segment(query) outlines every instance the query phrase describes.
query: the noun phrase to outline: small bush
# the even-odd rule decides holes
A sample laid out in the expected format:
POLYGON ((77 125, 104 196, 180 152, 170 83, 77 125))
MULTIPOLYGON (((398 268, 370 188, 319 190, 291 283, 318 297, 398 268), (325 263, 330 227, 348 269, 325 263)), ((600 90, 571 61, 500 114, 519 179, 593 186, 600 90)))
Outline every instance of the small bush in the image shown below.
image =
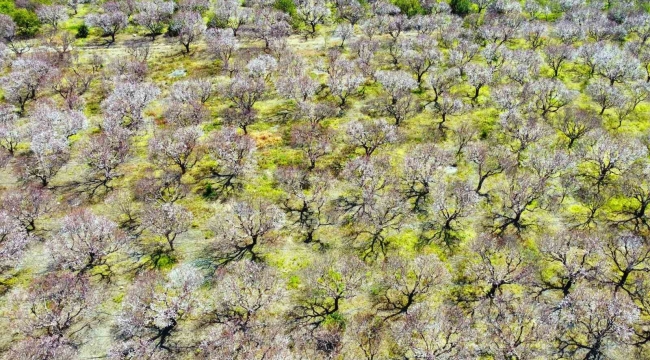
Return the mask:
POLYGON ((172 21, 167 30, 167 36, 171 37, 175 37, 179 36, 180 32, 180 28, 181 28, 180 24, 176 23, 175 23, 172 21))
POLYGON ((202 194, 203 198, 209 200, 214 200, 217 196, 218 195, 216 191, 213 189, 212 184, 208 183, 202 194))
POLYGON ((282 11, 288 14, 293 17, 295 15, 296 11, 296 6, 293 0, 276 0, 274 7, 278 10, 282 11))
POLYGON ((227 28, 228 26, 228 19, 213 14, 209 16, 209 19, 207 25, 208 28, 227 28))
POLYGON ((422 13, 422 8, 419 0, 394 0, 392 3, 400 9, 401 13, 406 15, 409 17, 422 13))
POLYGON ((39 30, 41 25, 40 21, 35 13, 26 9, 20 8, 22 9, 15 9, 9 14, 15 22, 17 27, 17 31, 19 35, 27 37, 33 37, 39 30))
POLYGON ((88 37, 89 33, 89 29, 87 25, 85 24, 83 24, 78 27, 77 32, 75 37, 79 39, 86 38, 88 37))
POLYGON ((451 0, 450 2, 450 6, 452 13, 457 14, 455 15, 463 16, 467 15, 470 11, 470 8, 471 4, 469 0, 451 0))

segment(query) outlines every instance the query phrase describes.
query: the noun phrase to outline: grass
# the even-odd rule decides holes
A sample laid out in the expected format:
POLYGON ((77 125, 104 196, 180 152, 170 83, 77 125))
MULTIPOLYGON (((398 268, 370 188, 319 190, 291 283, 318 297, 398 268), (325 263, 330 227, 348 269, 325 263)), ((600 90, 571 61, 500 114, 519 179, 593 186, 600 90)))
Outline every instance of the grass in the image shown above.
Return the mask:
MULTIPOLYGON (((260 196, 276 202, 284 193, 276 184, 273 173, 280 166, 300 166, 304 155, 287 144, 288 133, 296 121, 283 121, 275 114, 292 108, 292 103, 272 93, 254 106, 259 114, 257 122, 250 127, 250 134, 258 146, 258 174, 246 181, 240 197, 260 196)), ((216 220, 214 214, 221 203, 212 196, 209 183, 198 179, 199 171, 215 164, 209 160, 202 160, 184 179, 191 187, 190 196, 178 202, 190 210, 194 216, 193 227, 178 237, 175 253, 155 252, 138 260, 166 272, 177 264, 197 261, 205 257, 205 249, 213 235, 205 226, 216 220)), ((191 55, 181 54, 181 45, 161 35, 152 45, 152 54, 147 79, 161 87, 163 91, 159 99, 147 109, 147 117, 160 120, 165 107, 165 97, 174 81, 196 77, 211 77, 217 84, 226 81, 215 61, 206 54, 205 43, 196 44, 191 55), (178 69, 187 70, 187 76, 176 79, 168 75, 178 69)), ((290 230, 284 230, 278 242, 262 249, 265 261, 280 271, 288 282, 287 289, 298 289, 301 283, 300 270, 305 268, 321 254, 319 248, 301 243, 290 230)), ((433 142, 444 148, 451 148, 452 140, 439 137, 435 129, 438 118, 428 110, 405 121, 400 130, 404 136, 402 143, 381 147, 379 154, 402 158, 415 145, 425 142, 433 142)), ((439 241, 420 247, 418 226, 407 226, 389 233, 387 237, 395 252, 409 258, 421 253, 434 253, 447 263, 453 255, 439 241)), ((498 111, 489 104, 492 88, 484 87, 478 102, 484 105, 459 116, 450 116, 447 125, 452 129, 465 120, 475 124, 482 138, 498 136, 498 111)), ((103 46, 97 29, 92 29, 88 39, 77 39, 76 44, 84 62, 94 53, 109 59, 127 56, 124 45, 128 41, 141 38, 142 32, 135 27, 130 27, 118 36, 116 43, 109 47, 103 46)), ((125 176, 116 181, 116 188, 130 188, 143 176, 147 166, 148 143, 151 132, 134 137, 132 157, 121 169, 125 176)), ((325 120, 323 125, 342 133, 349 121, 359 119, 366 121, 371 119, 363 111, 363 106, 382 92, 380 84, 370 82, 363 86, 363 96, 353 96, 343 116, 325 120)), ((305 40, 300 34, 288 38, 292 49, 312 62, 311 66, 324 59, 326 50, 339 42, 326 36, 333 26, 321 26, 318 37, 305 40)), ((582 213, 586 209, 574 199, 568 197, 560 212, 532 212, 525 215, 550 231, 559 230, 564 216, 582 213)), ((49 262, 42 244, 36 244, 25 258, 24 270, 11 279, 11 286, 25 286, 49 262)), ((78 141, 97 131, 97 124, 101 123, 101 96, 97 79, 86 99, 85 113, 91 119, 92 127, 71 138, 73 152, 78 141)), ((644 102, 616 133, 624 136, 637 137, 647 132, 650 104, 644 102)), ((342 146, 319 161, 319 168, 335 169, 347 160, 360 155, 361 151, 342 146)), ((580 76, 585 70, 580 64, 568 63, 562 70, 559 77, 570 89, 582 91, 586 85, 580 76)), ((223 100, 215 96, 207 103, 213 117, 201 126, 207 136, 222 127, 220 112, 230 105, 223 100)), ((348 228, 333 230, 326 228, 319 234, 330 247, 344 253, 351 252, 343 235, 348 228)), ((476 237, 476 225, 485 219, 476 217, 465 220, 458 232, 461 255, 469 240, 476 237)), ((79 14, 64 23, 62 28, 74 32, 83 21, 83 16, 96 10, 95 5, 85 4, 79 7, 79 14)), ((539 256, 536 233, 525 233, 521 238, 527 257, 534 260, 539 256)), ((77 178, 84 165, 71 163, 55 178, 55 183, 62 184, 77 178)), ((122 287, 105 298, 103 305, 109 311, 116 311, 125 293, 122 287)), ((475 171, 468 163, 460 161, 457 175, 460 180, 475 181, 475 171)), ((629 200, 618 197, 610 199, 603 210, 610 213, 620 210, 629 200)), ((0 184, 8 188, 15 185, 15 178, 6 171, 0 171, 0 184)), ((574 103, 581 108, 596 109, 596 105, 582 93, 574 103)), ((84 347, 84 354, 103 355, 107 343, 93 344, 97 348, 84 347)), ((165 243, 145 232, 144 244, 153 248, 165 243)), ((490 179, 485 188, 493 188, 505 181, 505 176, 499 175, 490 179)), ((112 319, 96 327, 97 334, 108 334, 112 319)), ((113 210, 97 202, 92 208, 99 213, 110 214, 113 210)), ((606 111, 604 122, 610 127, 616 122, 611 111, 606 111)), ((458 86, 453 93, 465 96, 471 89, 466 86, 458 86)), ((129 284, 129 275, 119 275, 116 280, 119 285, 129 284)), ((334 323, 344 323, 346 319, 339 314, 327 320, 334 323)), ((463 264, 449 263, 450 270, 461 273, 463 264)), ((509 45, 512 49, 525 47, 522 41, 509 45)), ((260 48, 260 43, 245 43, 246 48, 260 48)), ((324 83, 326 75, 314 75, 324 83)), ((548 75, 552 69, 545 67, 542 71, 548 75)), ((554 268, 546 268, 543 273, 550 274, 554 268)), ((394 161, 395 172, 400 165, 398 161, 394 161)), ((331 96, 323 95, 324 100, 333 100, 331 96)), ((28 150, 24 143, 19 151, 28 150)), ((116 266, 122 272, 127 268, 116 266)), ((337 144, 345 142, 339 137, 337 144)), ((63 216, 62 212, 52 218, 63 216)))

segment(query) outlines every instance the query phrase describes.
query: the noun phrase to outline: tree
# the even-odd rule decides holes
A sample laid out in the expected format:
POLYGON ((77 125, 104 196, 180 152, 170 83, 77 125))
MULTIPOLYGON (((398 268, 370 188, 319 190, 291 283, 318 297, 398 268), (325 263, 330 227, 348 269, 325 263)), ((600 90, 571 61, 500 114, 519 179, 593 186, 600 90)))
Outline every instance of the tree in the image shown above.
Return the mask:
POLYGON ((110 40, 109 45, 115 42, 115 37, 117 33, 125 28, 128 24, 128 16, 123 12, 119 8, 115 3, 104 4, 104 12, 100 14, 89 14, 86 18, 86 23, 90 26, 100 28, 104 36, 109 36, 110 40))
POLYGON ((453 249, 459 237, 458 232, 464 218, 468 217, 479 199, 476 193, 467 182, 456 181, 448 183, 444 180, 439 178, 432 185, 431 194, 432 200, 430 205, 426 210, 428 215, 422 226, 423 235, 421 236, 424 243, 427 243, 434 239, 441 240, 448 248, 453 249))
POLYGON ((344 49, 346 40, 351 39, 354 37, 354 29, 353 25, 346 23, 342 23, 338 25, 337 26, 332 35, 341 39, 341 42, 340 47, 344 49))
POLYGON ((438 49, 437 44, 431 36, 422 34, 416 37, 411 50, 407 50, 403 55, 403 61, 410 70, 415 74, 418 85, 421 87, 424 77, 429 71, 442 57, 442 55, 438 49))
MULTIPOLYGON (((408 40, 403 37, 397 37, 388 41, 388 55, 390 56, 392 64, 396 69, 404 56, 404 55, 409 53, 412 49, 412 42, 408 40)), ((394 34, 397 35, 398 33, 394 34)))
POLYGON ((152 162, 160 166, 164 167, 177 166, 182 176, 195 165, 201 158, 202 152, 199 146, 199 139, 203 134, 199 128, 195 127, 184 127, 171 131, 162 131, 157 133, 149 142, 149 156, 152 162))
POLYGON ((205 0, 184 0, 186 1, 182 1, 179 5, 179 8, 183 11, 194 11, 199 13, 202 14, 209 10, 210 6, 210 2, 205 0))
POLYGON ((601 132, 591 135, 589 141, 581 151, 580 156, 585 161, 579 175, 591 181, 600 190, 602 187, 611 183, 612 177, 623 174, 635 161, 647 154, 647 149, 634 141, 627 141, 622 143, 620 139, 614 138, 604 133, 601 132))
MULTIPOLYGON (((22 36, 21 32, 25 30, 23 25, 33 26, 35 24, 17 24, 11 16, 4 14, 0 14, 0 41, 7 44, 9 48, 15 55, 20 56, 31 49, 31 45, 29 42, 21 40, 22 36)), ((37 23, 40 21, 32 14, 35 18, 30 21, 37 23)), ((29 31, 36 31, 37 29, 29 31)))
POLYGON ((283 353, 281 348, 285 338, 277 332, 278 323, 272 313, 272 308, 275 303, 285 299, 284 283, 273 268, 266 265, 248 260, 244 260, 229 265, 218 272, 216 279, 220 284, 219 289, 228 289, 224 291, 218 291, 215 287, 211 299, 203 312, 204 322, 210 326, 211 330, 207 337, 200 344, 201 353, 199 358, 228 357, 255 357, 267 354, 283 353))
POLYGON ((443 304, 432 310, 425 302, 412 305, 408 313, 404 314, 403 321, 396 322, 392 325, 390 330, 396 340, 399 352, 406 358, 431 358, 447 360, 468 356, 471 346, 468 339, 473 339, 475 335, 470 326, 470 321, 460 309, 452 305, 443 304))
POLYGON ((441 96, 442 96, 449 92, 451 88, 459 83, 460 77, 460 73, 458 69, 454 68, 443 71, 438 70, 434 72, 427 77, 427 81, 429 86, 434 92, 434 97, 430 102, 437 103, 441 96))
POLYGON ((461 121, 456 127, 452 128, 452 136, 454 144, 457 149, 455 153, 456 159, 460 159, 465 149, 469 144, 470 142, 474 140, 478 132, 478 130, 474 124, 469 121, 461 121))
POLYGON ((2 79, 4 95, 8 102, 18 104, 21 116, 25 111, 27 102, 35 99, 38 93, 47 83, 51 78, 55 71, 49 64, 44 61, 38 59, 22 58, 22 57, 12 62, 12 69, 10 73, 2 79))
POLYGON ((248 257, 253 260, 260 260, 259 247, 268 245, 274 242, 275 238, 274 232, 279 229, 284 221, 284 214, 277 206, 259 198, 243 201, 233 201, 223 208, 222 213, 214 219, 220 219, 213 224, 215 238, 211 246, 217 266, 240 260, 248 257))
POLYGON ((173 1, 155 0, 148 0, 144 1, 136 2, 137 12, 133 18, 136 23, 149 31, 149 35, 153 41, 157 35, 161 34, 166 24, 174 11, 175 6, 173 1))
POLYGON ((550 191, 544 191, 548 184, 546 179, 523 173, 516 175, 507 182, 502 183, 501 186, 496 189, 501 201, 500 206, 492 209, 492 227, 495 234, 504 236, 509 228, 513 228, 518 235, 523 230, 535 224, 532 220, 527 219, 526 215, 543 206, 544 199, 552 195, 550 191))
POLYGON ((75 37, 71 32, 51 30, 43 34, 43 36, 40 40, 40 44, 48 50, 48 52, 46 56, 41 55, 43 59, 49 62, 52 66, 61 67, 69 66, 73 56, 75 37))
POLYGON ((16 35, 16 24, 10 16, 5 14, 0 14, 0 38, 5 42, 11 42, 16 35))
POLYGON ((18 117, 14 107, 10 105, 2 105, 0 108, 0 146, 9 153, 9 155, 13 156, 19 143, 20 143, 22 136, 18 122, 18 117))
POLYGON ((332 186, 328 183, 332 178, 323 174, 308 174, 296 168, 281 168, 276 173, 276 178, 280 186, 286 193, 282 198, 281 206, 288 216, 288 220, 292 222, 292 227, 299 231, 301 240, 305 243, 310 243, 315 242, 320 243, 320 239, 317 234, 318 230, 324 226, 330 225, 334 225, 328 213, 328 205, 329 199, 328 192, 332 186))
POLYGON ((576 108, 566 108, 562 113, 555 117, 554 122, 554 127, 562 133, 568 140, 567 148, 571 149, 577 141, 600 126, 600 122, 597 117, 584 110, 576 108))
POLYGON ((599 224, 603 217, 604 207, 609 200, 611 195, 601 191, 597 188, 593 188, 590 186, 585 186, 582 184, 575 184, 567 177, 566 187, 573 191, 581 206, 584 210, 577 213, 569 218, 573 224, 572 229, 590 230, 599 224))
POLYGON ((13 343, 9 353, 18 358, 48 358, 53 356, 72 357, 78 357, 78 348, 83 342, 89 326, 92 322, 91 315, 99 299, 91 287, 88 278, 70 273, 49 273, 34 280, 28 288, 20 290, 13 294, 11 300, 14 306, 11 317, 19 332, 24 338, 13 343))
MULTIPOLYGON (((504 63, 500 70, 503 73, 510 79, 522 86, 531 81, 538 78, 540 74, 540 69, 543 63, 543 59, 537 51, 529 50, 515 50, 513 51, 505 51, 504 56, 505 56, 504 63)), ((507 84, 504 88, 508 88, 507 84)))
POLYGON ((412 262, 396 257, 389 258, 385 265, 377 285, 379 289, 372 299, 375 307, 385 320, 391 319, 408 314, 409 309, 413 306, 424 301, 431 291, 446 284, 450 279, 450 275, 442 262, 434 255, 419 255, 412 262))
POLYGON ((8 215, 20 223, 21 227, 28 233, 34 233, 42 229, 37 224, 43 217, 54 210, 54 197, 47 189, 39 187, 26 187, 10 192, 4 192, 1 203, 4 209, 8 211, 8 215))
POLYGON ((308 36, 315 37, 317 25, 324 23, 326 19, 330 14, 330 10, 325 2, 321 0, 294 0, 296 5, 296 15, 304 24, 306 28, 306 37, 308 36))
POLYGON ((214 9, 216 21, 218 25, 222 25, 232 30, 234 36, 237 36, 238 30, 252 20, 252 9, 241 6, 240 1, 230 0, 223 0, 218 2, 214 9))
POLYGON ((377 197, 394 189, 397 184, 395 177, 391 177, 389 171, 391 170, 386 157, 379 156, 375 157, 358 157, 347 163, 343 173, 344 178, 348 180, 347 188, 343 188, 347 191, 337 199, 337 205, 343 213, 344 224, 352 223, 356 220, 367 217, 377 197))
POLYGON ((16 166, 19 173, 22 179, 29 180, 33 179, 39 181, 42 187, 47 187, 52 179, 67 162, 70 156, 70 152, 68 142, 65 136, 52 128, 47 128, 48 124, 43 124, 34 128, 31 132, 30 152, 28 154, 21 156, 16 166))
POLYGON ((51 132, 63 138, 67 139, 86 127, 88 121, 83 113, 77 110, 59 109, 54 102, 47 100, 40 100, 36 105, 29 117, 31 129, 29 130, 33 133, 44 132, 51 132))
POLYGON ((5 274, 8 270, 12 270, 21 258, 24 251, 32 238, 17 219, 9 214, 10 208, 0 211, 0 275, 4 275, 0 280, 0 284, 3 288, 7 286, 6 282, 5 274))
POLYGON ((452 164, 453 159, 448 152, 433 144, 420 144, 410 150, 404 158, 402 174, 403 192, 405 197, 413 201, 413 210, 419 212, 426 212, 426 205, 431 201, 432 190, 435 190, 443 169, 452 164))
POLYGON ((600 110, 599 114, 603 115, 606 110, 613 107, 620 107, 625 101, 625 96, 614 86, 610 85, 607 81, 602 80, 600 81, 591 81, 584 91, 600 106, 600 110))
POLYGON ((70 213, 63 218, 61 226, 55 233, 51 244, 52 256, 57 267, 70 270, 82 274, 98 275, 102 277, 108 277, 112 274, 109 257, 124 248, 129 243, 129 238, 118 228, 117 224, 105 217, 96 215, 87 209, 79 209, 70 213))
POLYGON ((500 147, 492 148, 489 145, 482 142, 476 142, 467 146, 466 156, 468 160, 476 165, 478 178, 477 185, 475 191, 479 196, 487 196, 487 193, 481 192, 486 180, 489 178, 509 170, 517 164, 510 157, 508 151, 500 147))
POLYGON ((639 37, 642 43, 646 43, 650 35, 650 18, 645 14, 639 13, 641 14, 635 14, 628 17, 624 20, 624 24, 630 28, 630 32, 636 33, 639 37))
POLYGON ((376 52, 378 51, 380 44, 378 40, 373 40, 359 39, 351 45, 351 49, 356 56, 356 62, 362 74, 367 77, 373 75, 375 70, 374 61, 376 52))
POLYGON ((151 51, 151 44, 144 42, 136 42, 127 45, 126 51, 130 58, 135 61, 143 63, 146 63, 149 58, 151 51))
MULTIPOLYGON (((399 230, 403 226, 406 210, 406 205, 398 192, 394 190, 387 190, 374 193, 366 193, 362 203, 356 205, 362 207, 364 211, 355 213, 348 211, 348 215, 344 218, 344 223, 350 223, 352 226, 350 230, 350 241, 353 247, 357 249, 361 254, 364 260, 375 260, 381 256, 386 258, 391 246, 390 235, 399 230)), ((350 210, 355 209, 352 206, 350 210)))
POLYGON ((361 20, 365 17, 365 12, 363 6, 359 1, 355 0, 336 0, 334 4, 337 13, 337 17, 344 20, 349 22, 353 27, 361 20))
POLYGON ((395 125, 398 126, 412 114, 416 111, 416 107, 415 100, 411 93, 417 86, 416 81, 407 73, 403 71, 378 71, 374 76, 382 86, 386 94, 386 100, 381 100, 382 113, 392 117, 395 121, 395 125))
POLYGON ((458 40, 458 45, 449 51, 448 60, 449 65, 456 68, 460 71, 460 75, 464 75, 465 71, 465 66, 468 64, 479 54, 480 48, 478 45, 470 41, 464 39, 458 40))
POLYGON ((247 30, 253 38, 264 41, 266 50, 273 42, 288 36, 291 34, 291 28, 289 15, 283 12, 267 8, 255 8, 251 16, 252 20, 247 26, 247 30))
POLYGON ((233 56, 239 47, 239 42, 235 35, 234 31, 231 29, 208 29, 205 35, 205 39, 208 47, 207 51, 215 55, 217 59, 221 62, 221 66, 224 71, 229 71, 231 67, 230 63, 233 56))
POLYGON ((302 102, 298 103, 298 111, 296 117, 308 121, 312 125, 320 125, 322 121, 327 118, 334 117, 338 113, 338 109, 331 104, 327 103, 307 101, 302 102))
POLYGON ((634 277, 637 274, 642 274, 650 271, 650 246, 648 246, 647 239, 641 237, 630 233, 623 233, 621 234, 615 234, 611 237, 602 241, 598 244, 600 252, 610 266, 603 269, 602 276, 602 282, 613 287, 615 294, 618 290, 622 290, 632 295, 633 291, 634 277))
POLYGON ((636 79, 642 76, 640 62, 633 56, 624 50, 611 45, 606 45, 599 50, 594 56, 593 60, 594 64, 595 72, 609 81, 610 85, 636 79))
POLYGON ((234 332, 251 332, 268 331, 272 329, 262 329, 273 325, 269 312, 274 303, 284 298, 283 282, 275 269, 265 264, 248 260, 243 260, 238 262, 230 264, 219 271, 216 275, 220 291, 214 291, 213 300, 206 311, 207 323, 226 327, 234 332))
POLYGON ((234 103, 234 108, 224 114, 226 123, 232 126, 238 126, 247 134, 248 127, 255 121, 256 113, 253 107, 262 97, 266 91, 266 84, 263 78, 240 73, 227 85, 220 90, 224 97, 234 103))
POLYGON ((203 35, 207 28, 200 13, 191 11, 181 11, 175 15, 170 26, 171 31, 178 36, 180 43, 184 46, 186 54, 189 54, 191 44, 199 40, 203 35))
POLYGON ((195 80, 186 80, 175 82, 171 87, 168 99, 168 106, 164 113, 164 117, 175 127, 182 127, 195 126, 205 121, 209 118, 210 114, 204 104, 210 99, 214 92, 212 82, 201 79, 195 80))
POLYGON ((72 10, 74 15, 77 15, 78 13, 78 6, 80 2, 80 0, 69 0, 65 1, 62 1, 62 3, 66 6, 71 10, 72 10))
POLYGON ((558 77, 560 71, 563 64, 574 59, 575 55, 574 47, 567 45, 549 45, 544 48, 544 54, 546 61, 549 66, 553 71, 553 77, 558 77))
POLYGON ((464 270, 462 278, 466 283, 474 286, 457 295, 457 300, 463 302, 495 299, 498 297, 507 296, 506 290, 508 286, 518 284, 528 277, 530 270, 526 262, 525 256, 514 242, 510 239, 505 239, 501 243, 497 238, 493 238, 488 235, 481 235, 470 244, 471 252, 466 255, 464 270))
MULTIPOLYGON (((503 85, 495 88, 493 91, 493 99, 496 104, 496 108, 501 111, 500 117, 510 116, 506 114, 519 114, 522 106, 526 103, 526 99, 523 99, 523 88, 516 85, 503 85)), ((525 79, 524 83, 529 80, 531 79, 525 79)))
MULTIPOLYGON (((416 31, 418 35, 430 35, 436 30, 436 26, 438 25, 434 19, 429 12, 434 11, 434 9, 439 4, 428 1, 426 1, 419 4, 421 14, 417 14, 410 16, 410 20, 412 29, 416 31)), ((447 4, 441 6, 443 7, 446 5, 448 10, 448 4, 447 4)))
POLYGON ((583 65, 587 66, 588 70, 587 76, 590 80, 596 72, 596 62, 595 64, 596 55, 605 44, 601 42, 602 43, 587 43, 581 46, 577 50, 577 55, 579 59, 583 65))
POLYGON ((626 201, 622 206, 620 210, 614 212, 610 221, 614 224, 620 226, 631 226, 633 231, 637 232, 650 228, 650 222, 646 214, 647 210, 650 205, 650 189, 644 176, 649 169, 645 166, 632 167, 630 171, 625 173, 621 182, 622 186, 622 195, 625 196, 626 201))
POLYGON ((271 55, 264 54, 256 57, 248 61, 245 68, 249 76, 255 78, 259 78, 263 79, 267 81, 269 80, 273 72, 277 70, 278 66, 277 60, 271 55))
POLYGON ((284 70, 284 75, 277 78, 275 82, 277 92, 282 96, 286 98, 291 99, 299 103, 299 108, 303 102, 307 101, 319 92, 322 86, 318 81, 312 78, 306 67, 307 66, 303 58, 298 56, 289 55, 281 58, 278 67, 284 70))
POLYGON ((363 272, 366 268, 364 263, 354 256, 345 255, 339 258, 328 256, 321 259, 310 265, 302 274, 301 286, 295 293, 294 305, 289 311, 287 316, 294 327, 299 329, 304 328, 312 332, 319 327, 324 326, 328 320, 332 321, 339 315, 344 302, 359 294, 359 289, 365 277, 363 272))
POLYGON ((358 72, 355 62, 344 59, 339 57, 331 63, 328 69, 328 73, 329 75, 327 83, 328 86, 332 95, 339 98, 341 108, 345 107, 349 96, 353 94, 364 81, 364 79, 358 72))
POLYGON ((480 91, 483 87, 491 84, 493 80, 494 75, 494 71, 491 67, 487 67, 474 64, 468 64, 465 70, 467 76, 467 80, 470 85, 474 88, 474 94, 470 95, 472 103, 476 103, 480 94, 480 91))
POLYGON ((159 206, 151 206, 143 213, 143 224, 155 235, 164 238, 169 246, 169 251, 175 251, 174 242, 178 235, 182 234, 188 231, 193 219, 192 213, 181 205, 170 203, 166 203, 159 206))
POLYGON ((142 178, 137 181, 134 187, 134 194, 135 198, 148 204, 155 204, 159 205, 168 204, 172 204, 186 197, 189 192, 189 186, 181 181, 180 173, 164 169, 160 172, 156 173, 153 169, 148 168, 142 178))
POLYGON ((601 359, 607 357, 609 353, 620 349, 633 333, 632 325, 638 318, 639 314, 637 309, 627 297, 606 291, 595 291, 581 286, 573 292, 561 305, 560 309, 549 316, 547 321, 557 323, 556 338, 556 346, 555 355, 565 357, 578 357, 586 359, 601 359))
POLYGON ((107 192, 113 190, 113 181, 124 175, 116 170, 127 160, 130 152, 130 145, 127 131, 117 128, 107 132, 103 132, 82 144, 80 160, 87 165, 87 170, 83 175, 81 180, 75 184, 87 191, 92 198, 101 188, 107 192))
MULTIPOLYGON (((127 46, 128 57, 121 57, 113 59, 108 65, 106 71, 104 72, 105 78, 110 80, 105 82, 104 94, 108 94, 114 89, 116 85, 131 82, 142 85, 149 70, 147 63, 150 54, 150 47, 148 45, 138 45, 132 44, 127 46)), ((97 70, 104 66, 103 59, 95 58, 93 67, 97 70)))
POLYGON ((550 133, 550 129, 538 117, 533 114, 528 115, 526 120, 525 115, 514 112, 506 112, 501 114, 499 124, 502 131, 506 136, 511 149, 517 156, 517 161, 521 161, 525 151, 532 145, 538 142, 550 133))
POLYGON ((381 146, 387 144, 392 143, 397 141, 397 129, 395 125, 390 125, 384 119, 379 119, 367 124, 362 123, 359 121, 353 121, 349 123, 347 128, 346 133, 352 145, 363 148, 366 156, 370 156, 381 146))
POLYGON ((50 25, 56 30, 60 24, 68 19, 68 15, 66 7, 61 5, 42 5, 35 11, 38 17, 42 23, 50 25))
POLYGON ((530 83, 524 88, 524 95, 530 98, 530 103, 545 117, 550 113, 556 112, 563 107, 569 104, 577 95, 575 91, 567 89, 563 82, 556 79, 540 79, 530 83))
MULTIPOLYGON (((478 27, 477 32, 480 37, 485 41, 490 43, 497 48, 510 42, 515 37, 521 33, 521 27, 525 20, 525 19, 519 12, 518 8, 517 11, 506 11, 502 14, 496 15, 493 10, 484 17, 483 24, 478 27)), ((495 1, 494 6, 498 6, 505 3, 495 1)))
POLYGON ((334 135, 331 130, 325 128, 319 124, 308 123, 299 125, 292 128, 290 143, 293 147, 302 151, 308 163, 307 168, 310 171, 314 170, 319 159, 331 153, 332 151, 332 142, 334 135))
POLYGON ((66 74, 62 74, 57 78, 52 86, 53 90, 63 99, 66 106, 69 110, 80 110, 85 105, 83 99, 81 98, 90 88, 91 83, 96 77, 95 71, 88 72, 82 69, 73 69, 73 71, 66 74))
POLYGON ((613 109, 618 119, 618 128, 622 125, 623 120, 634 113, 640 103, 648 99, 648 82, 637 81, 627 86, 624 90, 622 98, 623 100, 613 109))
POLYGON ((522 25, 522 30, 524 34, 524 37, 532 50, 536 50, 543 45, 544 45, 547 40, 548 31, 548 27, 543 23, 539 21, 528 21, 522 25))
POLYGON ((181 266, 172 270, 166 278, 159 274, 148 272, 141 274, 127 290, 127 294, 122 302, 122 307, 117 319, 114 331, 117 342, 109 352, 109 357, 116 359, 134 359, 155 356, 156 351, 171 352, 177 349, 178 345, 173 341, 180 325, 190 314, 196 303, 194 292, 204 280, 197 270, 189 266, 181 266))
POLYGON ((524 298, 505 297, 496 299, 487 306, 480 306, 476 315, 478 323, 485 326, 486 330, 479 339, 480 344, 477 352, 491 354, 495 358, 505 359, 520 358, 532 358, 545 355, 546 345, 551 335, 542 320, 542 312, 537 306, 531 305, 530 299, 524 298))
MULTIPOLYGON (((646 44, 638 41, 630 41, 625 44, 625 50, 634 55, 639 61, 646 74, 645 81, 650 82, 650 50, 646 44)), ((592 68, 593 69, 592 74, 595 72, 595 63, 592 68)), ((593 50, 594 55, 599 49, 593 50)))
POLYGON ((434 104, 433 108, 434 112, 440 115, 441 119, 437 124, 438 131, 444 132, 447 128, 445 124, 447 120, 447 116, 453 116, 462 114, 465 110, 465 107, 461 99, 452 95, 453 96, 446 96, 444 97, 434 104))
POLYGON ((357 358, 374 359, 384 355, 383 347, 387 333, 385 323, 381 321, 381 318, 369 313, 358 313, 352 319, 346 327, 346 334, 349 339, 343 338, 343 356, 357 358))
POLYGON ((274 269, 266 265, 248 260, 245 260, 231 264, 218 272, 216 279, 220 282, 219 288, 228 291, 214 291, 210 301, 204 311, 205 322, 209 325, 211 330, 207 337, 200 344, 201 353, 199 358, 230 357, 255 357, 270 354, 283 353, 282 346, 285 338, 277 332, 278 323, 272 313, 272 308, 275 303, 284 299, 283 282, 274 269))
POLYGON ((600 270, 597 244, 600 239, 575 231, 569 231, 542 237, 539 245, 541 257, 538 267, 538 279, 534 285, 537 290, 537 296, 547 293, 558 292, 564 297, 569 296, 576 286, 594 279, 600 270))
POLYGON ((152 84, 128 81, 117 83, 112 93, 101 103, 101 107, 104 114, 104 123, 103 127, 108 130, 117 127, 123 127, 127 129, 136 131, 143 126, 144 118, 143 112, 147 105, 157 97, 160 93, 159 88, 152 84))
POLYGON ((400 14, 399 8, 397 8, 396 13, 390 16, 385 16, 382 20, 386 21, 385 25, 382 30, 390 36, 391 40, 388 44, 398 42, 401 34, 407 29, 409 24, 408 19, 405 14, 400 14))
POLYGON ((228 190, 241 188, 241 182, 244 177, 254 170, 256 166, 255 153, 256 155, 256 145, 254 140, 250 136, 238 134, 235 128, 224 128, 220 131, 215 133, 209 137, 206 144, 210 157, 218 162, 216 167, 210 170, 213 177, 217 178, 221 188, 220 193, 228 190))

